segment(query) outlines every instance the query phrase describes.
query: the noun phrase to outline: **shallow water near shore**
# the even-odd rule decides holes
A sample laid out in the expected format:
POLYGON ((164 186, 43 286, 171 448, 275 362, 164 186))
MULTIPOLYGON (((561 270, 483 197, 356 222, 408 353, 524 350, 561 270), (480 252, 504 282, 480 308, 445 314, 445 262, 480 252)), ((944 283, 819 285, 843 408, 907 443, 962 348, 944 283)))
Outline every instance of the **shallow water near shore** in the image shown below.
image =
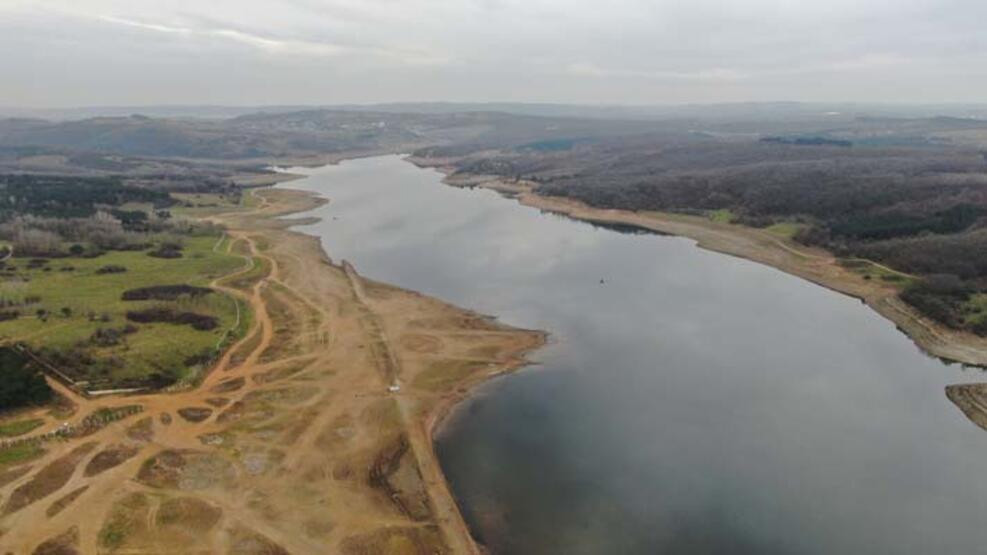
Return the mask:
POLYGON ((987 433, 974 426, 945 398, 944 385, 985 380, 982 371, 942 363, 923 354, 891 324, 858 301, 761 265, 697 248, 690 240, 594 226, 524 207, 489 190, 463 190, 444 185, 438 172, 420 169, 393 155, 292 171, 310 176, 283 186, 322 193, 332 202, 309 213, 323 220, 298 229, 319 236, 333 260, 350 260, 363 275, 496 316, 509 325, 550 331, 553 343, 533 355, 537 365, 487 383, 453 412, 436 441, 440 461, 475 537, 496 553, 795 553, 975 553, 987 546, 987 479, 987 433))

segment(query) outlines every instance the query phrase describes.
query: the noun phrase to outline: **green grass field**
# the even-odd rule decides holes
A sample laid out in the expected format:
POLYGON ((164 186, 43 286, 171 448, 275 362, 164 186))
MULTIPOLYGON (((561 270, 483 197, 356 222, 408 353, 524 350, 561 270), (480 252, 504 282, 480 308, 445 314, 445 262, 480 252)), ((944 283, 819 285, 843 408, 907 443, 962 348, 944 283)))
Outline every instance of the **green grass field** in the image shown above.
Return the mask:
POLYGON ((736 215, 732 211, 728 209, 720 209, 708 213, 708 216, 712 221, 720 223, 732 223, 736 219, 736 215))
POLYGON ((30 419, 22 419, 4 423, 0 423, 0 438, 6 438, 20 436, 25 434, 43 425, 44 421, 42 419, 32 418, 30 419))
POLYGON ((45 450, 37 444, 33 442, 29 442, 5 449, 0 450, 0 469, 9 466, 26 462, 38 458, 44 454, 45 450))
POLYGON ((975 325, 987 320, 987 294, 983 293, 978 293, 970 296, 969 300, 965 302, 964 312, 965 314, 964 319, 968 325, 975 325))
POLYGON ((879 280, 897 287, 902 290, 915 282, 914 278, 886 269, 868 260, 858 259, 841 259, 839 264, 861 275, 866 279, 879 280))
POLYGON ((797 233, 808 226, 805 224, 794 222, 778 222, 764 229, 768 232, 783 238, 790 239, 794 237, 797 233))
POLYGON ((185 363, 188 358, 214 349, 225 339, 227 343, 245 330, 244 325, 250 321, 245 302, 239 302, 241 325, 230 335, 237 318, 237 300, 219 291, 194 299, 185 298, 174 301, 123 301, 120 296, 125 290, 144 286, 183 284, 207 286, 212 280, 244 268, 244 258, 225 252, 230 242, 215 236, 183 237, 183 257, 174 259, 155 258, 142 251, 123 252, 114 251, 95 258, 59 258, 48 261, 49 272, 39 268, 28 269, 28 260, 16 258, 8 263, 17 267, 14 278, 7 277, 0 287, 0 297, 21 300, 31 296, 40 297, 40 302, 16 308, 22 313, 20 318, 0 323, 0 340, 7 342, 22 341, 37 349, 44 347, 64 352, 77 347, 99 363, 90 365, 80 376, 107 388, 124 380, 141 379, 156 371, 182 380, 201 369, 185 363), (91 344, 90 337, 99 328, 119 329, 127 325, 125 312, 163 304, 171 305, 176 309, 215 316, 220 324, 214 329, 202 332, 187 325, 164 323, 135 324, 139 331, 125 336, 120 344, 102 347, 91 344), (110 265, 122 266, 128 270, 122 273, 98 273, 99 269, 110 265), (51 313, 45 322, 36 315, 39 308, 51 313))

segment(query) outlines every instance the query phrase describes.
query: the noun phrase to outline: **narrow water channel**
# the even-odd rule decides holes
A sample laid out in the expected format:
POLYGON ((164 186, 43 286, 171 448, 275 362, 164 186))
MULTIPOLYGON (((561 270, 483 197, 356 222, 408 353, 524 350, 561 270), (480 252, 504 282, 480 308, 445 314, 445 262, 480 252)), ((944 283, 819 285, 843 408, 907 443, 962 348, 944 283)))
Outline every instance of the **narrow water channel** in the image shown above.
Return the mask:
POLYGON ((498 317, 508 324, 550 331, 553 343, 533 356, 538 365, 488 383, 453 413, 436 442, 440 460, 473 533, 496 554, 668 553, 687 554, 983 553, 987 548, 987 434, 968 421, 945 397, 944 385, 987 379, 980 370, 944 364, 921 353, 901 332, 857 301, 761 265, 696 248, 691 240, 602 228, 537 211, 485 190, 461 190, 441 184, 441 175, 386 155, 311 170, 291 169, 310 176, 284 186, 323 193, 332 202, 311 212, 323 221, 299 229, 319 236, 332 258, 349 260, 365 275, 498 317))

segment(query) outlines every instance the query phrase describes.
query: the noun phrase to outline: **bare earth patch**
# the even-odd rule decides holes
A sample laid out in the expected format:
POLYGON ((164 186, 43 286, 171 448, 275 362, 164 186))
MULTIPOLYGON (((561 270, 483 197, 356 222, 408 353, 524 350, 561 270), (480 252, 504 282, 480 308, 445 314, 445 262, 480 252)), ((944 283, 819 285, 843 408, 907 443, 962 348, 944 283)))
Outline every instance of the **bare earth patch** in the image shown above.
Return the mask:
POLYGON ((96 447, 97 442, 90 442, 75 448, 68 454, 50 463, 39 471, 30 481, 20 486, 13 491, 3 509, 4 515, 17 511, 58 490, 66 484, 83 458, 96 447))
POLYGON ((288 551, 268 538, 257 532, 241 526, 238 526, 230 532, 232 539, 229 554, 246 555, 289 555, 288 551))
POLYGON ((146 533, 148 526, 148 518, 150 503, 147 495, 140 493, 132 493, 126 495, 114 503, 99 532, 99 543, 102 547, 115 550, 125 545, 132 536, 146 533))
POLYGON ((31 470, 31 466, 22 466, 1 472, 0 473, 0 488, 24 476, 31 470))
POLYGON ((78 527, 74 526, 61 534, 42 543, 32 552, 32 555, 78 555, 79 533, 78 527))
POLYGON ((147 442, 152 440, 154 435, 153 428, 153 418, 149 416, 141 419, 129 427, 127 429, 127 437, 136 441, 147 442))
POLYGON ((71 504, 76 499, 84 493, 89 487, 87 484, 74 490, 60 498, 50 505, 46 510, 46 516, 51 517, 59 513, 71 504))
POLYGON ((91 477, 99 474, 109 469, 117 466, 128 460, 134 456, 139 452, 140 448, 133 445, 113 445, 96 454, 85 467, 84 476, 91 477))
POLYGON ((222 381, 214 387, 210 388, 210 392, 219 394, 232 392, 242 388, 245 384, 245 379, 242 377, 238 377, 222 381))
POLYGON ((402 436, 394 440, 375 456, 368 473, 368 480, 371 486, 381 491, 385 499, 389 500, 399 512, 415 521, 423 521, 428 519, 430 515, 427 496, 422 483, 421 476, 410 454, 407 437, 402 436))
POLYGON ((429 335, 419 334, 407 334, 401 337, 401 345, 410 351, 418 353, 431 354, 439 352, 442 346, 441 340, 437 337, 429 335))
POLYGON ((390 526, 382 528, 370 533, 348 537, 341 543, 341 554, 346 555, 372 555, 376 554, 403 555, 430 555, 440 551, 442 544, 441 535, 436 527, 429 527, 419 528, 390 526))
POLYGON ((214 453, 189 450, 166 450, 144 462, 139 471, 137 480, 151 487, 192 491, 220 487, 228 487, 235 478, 235 470, 232 464, 220 455, 214 453))

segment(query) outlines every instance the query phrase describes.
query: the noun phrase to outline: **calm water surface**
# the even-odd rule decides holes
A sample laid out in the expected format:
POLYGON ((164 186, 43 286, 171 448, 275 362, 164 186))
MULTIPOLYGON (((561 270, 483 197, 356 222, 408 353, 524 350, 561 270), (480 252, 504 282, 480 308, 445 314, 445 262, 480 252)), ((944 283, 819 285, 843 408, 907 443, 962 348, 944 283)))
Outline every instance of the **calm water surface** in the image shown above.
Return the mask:
POLYGON ((441 176, 390 156, 351 161, 305 172, 311 176, 286 186, 324 193, 332 202, 312 212, 324 221, 301 229, 319 236, 334 260, 347 259, 369 277, 427 293, 518 326, 549 330, 554 343, 535 354, 536 366, 490 382, 454 413, 436 445, 442 464, 474 534, 496 553, 617 553, 966 554, 987 552, 987 434, 970 423, 944 396, 944 385, 982 379, 981 371, 945 365, 922 354, 904 335, 859 302, 755 263, 697 249, 689 239, 618 232, 542 213, 485 190, 460 190, 440 184, 441 176))

